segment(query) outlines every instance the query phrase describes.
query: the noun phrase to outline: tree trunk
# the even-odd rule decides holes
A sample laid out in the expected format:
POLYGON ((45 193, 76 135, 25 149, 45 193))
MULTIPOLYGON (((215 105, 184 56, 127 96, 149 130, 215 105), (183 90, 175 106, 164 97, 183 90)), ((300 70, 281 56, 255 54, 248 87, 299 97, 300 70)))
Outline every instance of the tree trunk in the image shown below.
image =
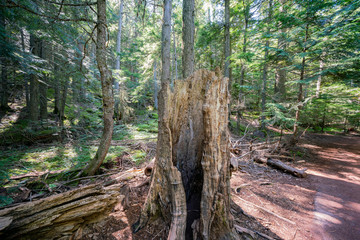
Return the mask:
MULTIPOLYGON (((8 102, 9 95, 8 90, 8 75, 7 68, 8 70, 7 62, 8 62, 7 58, 6 45, 7 41, 6 24, 4 15, 4 11, 0 11, 0 49, 1 47, 0 53, 1 75, 0 96, 0 110, 5 110, 9 109, 8 102)), ((7 1, 1 1, 1 3, 5 3, 7 1)))
MULTIPOLYGON (((298 139, 299 125, 298 127, 300 117, 300 113, 302 108, 303 90, 303 85, 302 81, 304 80, 306 59, 305 54, 302 58, 302 62, 300 76, 300 80, 298 93, 297 102, 297 108, 295 114, 295 121, 294 125, 292 138, 290 139, 290 143, 291 145, 295 145, 297 143, 298 139)), ((306 53, 307 49, 306 45, 309 35, 309 31, 308 33, 309 28, 309 24, 306 24, 305 31, 305 37, 303 45, 304 45, 302 53, 304 54, 306 53)))
POLYGON ((153 66, 153 70, 154 86, 154 108, 157 109, 158 109, 158 90, 157 73, 157 63, 155 60, 153 66))
MULTIPOLYGON (((24 76, 24 84, 25 92, 26 106, 29 106, 30 98, 29 88, 28 81, 29 83, 28 77, 25 73, 24 76)), ((25 57, 26 52, 25 41, 24 30, 22 27, 20 30, 21 40, 22 52, 25 57)))
MULTIPOLYGON (((42 119, 43 120, 48 118, 48 113, 47 109, 48 105, 47 101, 47 90, 48 76, 47 74, 43 74, 43 81, 39 83, 40 103, 40 119, 42 119)), ((42 42, 42 49, 41 51, 42 55, 41 57, 46 60, 49 59, 48 53, 49 55, 50 53, 47 48, 50 46, 44 42, 42 42)))
POLYGON ((225 62, 224 76, 229 78, 229 90, 231 87, 231 75, 230 60, 231 50, 230 31, 230 0, 225 0, 225 33, 224 31, 225 39, 225 44, 224 48, 225 62))
MULTIPOLYGON (((69 78, 67 78, 62 81, 62 90, 60 98, 60 113, 59 111, 60 126, 63 126, 63 122, 65 114, 65 109, 67 97, 68 90, 69 86, 69 82, 70 82, 69 78)), ((60 95, 60 92, 59 93, 60 95)))
MULTIPOLYGON (((71 89, 70 93, 72 93, 72 100, 75 104, 76 103, 74 107, 75 113, 77 113, 78 114, 80 110, 80 107, 78 103, 80 102, 79 95, 79 79, 77 78, 73 78, 70 85, 70 89, 71 89)), ((75 56, 74 59, 76 58, 75 56)))
MULTIPOLYGON (((267 39, 265 45, 264 60, 263 71, 262 82, 263 84, 261 94, 261 112, 262 110, 261 117, 261 129, 265 129, 265 121, 266 101, 267 81, 268 62, 267 64, 268 58, 268 54, 269 50, 268 50, 270 42, 269 39, 267 39)), ((272 0, 270 0, 269 3, 269 9, 267 23, 270 24, 272 16, 272 0)), ((268 36, 270 33, 270 26, 268 26, 267 33, 268 36)))
MULTIPOLYGON (((239 90, 238 98, 237 115, 237 128, 240 133, 240 120, 242 117, 242 112, 246 107, 245 97, 243 94, 242 86, 245 84, 245 68, 246 70, 245 60, 242 61, 241 67, 240 84, 241 86, 239 90)), ((243 54, 244 56, 247 51, 247 34, 249 19, 249 6, 246 5, 244 0, 243 0, 244 10, 245 8, 244 17, 244 29, 243 48, 243 54)))
MULTIPOLYGON (((120 0, 119 13, 118 30, 117 34, 116 51, 116 59, 115 70, 120 70, 120 63, 121 43, 122 27, 123 7, 123 0, 120 0)), ((120 102, 119 95, 120 85, 119 87, 120 73, 118 72, 117 71, 114 84, 115 96, 115 113, 116 119, 118 119, 119 120, 121 115, 119 107, 120 102)))
POLYGON ((60 85, 57 83, 56 82, 53 86, 54 90, 54 109, 53 114, 59 115, 60 109, 60 85))
MULTIPOLYGON (((285 64, 282 59, 282 62, 276 67, 275 78, 275 86, 274 93, 279 95, 279 100, 281 101, 285 99, 286 97, 286 90, 285 86, 287 75, 285 68, 284 70, 285 64)), ((285 43, 282 37, 278 41, 278 48, 285 50, 285 43)), ((286 33, 282 31, 282 34, 286 33)))
POLYGON ((324 111, 323 109, 323 114, 321 124, 321 131, 323 134, 324 131, 326 118, 327 106, 325 102, 324 111))
MULTIPOLYGON (((283 68, 287 65, 286 64, 284 59, 280 59, 280 61, 277 66, 276 68, 275 77, 275 82, 274 93, 279 95, 279 100, 281 101, 285 99, 286 97, 286 90, 285 86, 287 74, 286 75, 286 70, 283 68)), ((280 25, 280 36, 278 40, 278 47, 280 50, 285 51, 286 49, 286 40, 285 33, 286 35, 286 30, 283 26, 281 22, 280 25)), ((281 0, 280 11, 282 13, 284 13, 284 6, 286 1, 285 0, 281 0)))
POLYGON ((275 90, 274 92, 279 94, 279 100, 284 100, 286 95, 286 90, 285 86, 286 80, 286 70, 282 68, 285 66, 280 65, 276 67, 275 79, 276 85, 275 90))
POLYGON ((8 88, 7 69, 7 61, 5 56, 2 56, 1 59, 1 78, 0 99, 1 97, 0 104, 0 110, 4 110, 5 112, 8 108, 9 110, 8 101, 9 96, 8 92, 8 88))
MULTIPOLYGON (((31 74, 30 79, 30 98, 29 115, 30 120, 35 121, 37 121, 39 117, 39 100, 40 102, 39 95, 39 85, 38 76, 35 74, 31 74)), ((32 53, 37 56, 40 56, 40 49, 41 45, 40 41, 42 41, 32 34, 30 36, 30 48, 32 53)))
MULTIPOLYGON (((59 75, 59 69, 58 65, 57 65, 59 61, 54 54, 53 57, 53 67, 54 77, 52 82, 52 86, 54 90, 54 107, 53 114, 57 115, 59 118, 59 123, 61 120, 60 116, 61 108, 61 85, 63 85, 63 83, 62 79, 59 75)), ((56 47, 54 48, 54 52, 56 52, 57 53, 59 49, 60 48, 56 47)))
POLYGON ((105 158, 107 153, 110 146, 113 131, 113 127, 114 101, 112 87, 112 79, 109 72, 107 67, 106 52, 106 40, 107 36, 106 17, 106 0, 97 0, 98 14, 97 38, 96 51, 96 58, 98 67, 100 74, 102 90, 103 108, 104 127, 102 136, 100 141, 100 145, 97 151, 95 156, 84 170, 84 175, 93 175, 98 169, 102 163, 105 158))
POLYGON ((174 81, 178 79, 178 74, 177 59, 176 42, 175 25, 175 24, 174 22, 172 30, 173 34, 173 51, 174 49, 173 56, 173 67, 174 71, 172 81, 172 85, 171 83, 172 87, 174 85, 174 81))
POLYGON ((194 15, 194 0, 183 0, 183 45, 182 66, 183 78, 184 80, 193 73, 194 69, 194 36, 195 32, 194 15))
MULTIPOLYGON (((86 92, 85 83, 85 79, 84 77, 80 77, 79 80, 79 94, 78 99, 81 107, 84 103, 86 99, 86 92)), ((82 68, 82 64, 83 64, 81 60, 84 53, 83 54, 84 48, 84 43, 80 37, 79 41, 77 41, 77 45, 78 49, 76 59, 80 68, 81 70, 82 68)))
MULTIPOLYGON (((47 100, 47 84, 43 83, 42 82, 39 86, 40 92, 40 119, 42 119, 43 120, 48 118, 48 114, 47 107, 48 107, 47 100)), ((44 80, 46 80, 49 78, 46 76, 45 75, 44 80)))
POLYGON ((322 79, 322 73, 324 66, 324 62, 322 58, 320 60, 320 70, 319 68, 320 73, 317 80, 316 91, 316 98, 319 98, 320 96, 321 85, 322 79))

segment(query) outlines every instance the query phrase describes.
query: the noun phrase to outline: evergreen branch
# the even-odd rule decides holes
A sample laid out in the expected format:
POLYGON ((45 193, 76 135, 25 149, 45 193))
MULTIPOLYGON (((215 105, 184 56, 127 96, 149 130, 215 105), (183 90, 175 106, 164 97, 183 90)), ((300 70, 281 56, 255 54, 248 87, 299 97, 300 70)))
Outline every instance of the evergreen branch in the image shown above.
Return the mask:
POLYGON ((97 15, 97 11, 91 6, 89 4, 89 8, 97 15))
POLYGON ((63 6, 63 4, 64 0, 62 0, 61 5, 59 9, 59 11, 57 17, 59 17, 61 13, 63 6))
POLYGON ((63 4, 64 0, 60 3, 54 1, 48 0, 44 0, 47 2, 53 4, 64 6, 69 6, 76 7, 87 6, 96 5, 97 3, 98 2, 93 2, 77 3, 64 3, 63 4))
POLYGON ((36 12, 33 10, 27 7, 17 3, 11 0, 8 1, 13 5, 0 5, 0 6, 9 8, 13 8, 17 7, 22 9, 28 12, 38 16, 47 18, 52 19, 56 21, 67 22, 89 22, 96 23, 96 21, 90 19, 82 18, 73 19, 69 18, 61 18, 47 15, 36 12))
POLYGON ((84 53, 80 63, 80 72, 82 72, 82 70, 83 60, 85 59, 87 52, 87 48, 86 48, 89 41, 92 40, 93 40, 94 43, 97 44, 94 38, 93 37, 94 32, 95 30, 98 26, 98 24, 96 24, 92 30, 92 32, 91 32, 89 37, 85 43, 84 46, 84 51, 83 51, 84 53))

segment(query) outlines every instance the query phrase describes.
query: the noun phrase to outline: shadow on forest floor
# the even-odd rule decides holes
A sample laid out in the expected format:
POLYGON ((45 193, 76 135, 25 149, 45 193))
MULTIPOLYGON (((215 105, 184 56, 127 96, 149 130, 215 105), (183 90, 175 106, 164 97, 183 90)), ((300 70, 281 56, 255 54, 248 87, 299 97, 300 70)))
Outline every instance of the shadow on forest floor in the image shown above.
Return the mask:
POLYGON ((262 165, 258 165, 249 160, 242 160, 239 164, 242 172, 235 172, 232 182, 232 187, 236 189, 240 186, 244 186, 236 195, 248 202, 252 203, 289 220, 296 224, 290 224, 277 217, 241 200, 236 202, 249 214, 254 216, 264 225, 268 227, 279 236, 286 239, 359 239, 360 229, 356 229, 355 223, 360 221, 359 213, 360 194, 360 152, 358 146, 360 146, 360 137, 351 135, 344 136, 340 135, 310 134, 292 151, 300 153, 296 161, 287 162, 287 164, 297 168, 308 168, 308 177, 303 179, 297 178, 262 165))
MULTIPOLYGON (((154 222, 150 223, 138 232, 134 234, 131 229, 131 226, 137 221, 146 198, 150 186, 145 186, 138 188, 133 187, 137 185, 144 179, 139 180, 130 182, 129 184, 132 189, 129 194, 129 199, 128 206, 125 210, 121 206, 115 209, 105 221, 91 225, 84 232, 83 239, 90 240, 94 235, 98 236, 98 239, 105 240, 109 239, 124 240, 134 240, 155 239, 153 240, 167 239, 169 229, 161 219, 154 222)), ((264 234, 274 239, 282 239, 256 219, 256 218, 244 213, 240 206, 232 202, 232 210, 231 210, 235 220, 234 223, 253 232, 249 234, 243 233, 240 239, 255 239, 264 240, 269 238, 262 237, 261 234, 264 234)))

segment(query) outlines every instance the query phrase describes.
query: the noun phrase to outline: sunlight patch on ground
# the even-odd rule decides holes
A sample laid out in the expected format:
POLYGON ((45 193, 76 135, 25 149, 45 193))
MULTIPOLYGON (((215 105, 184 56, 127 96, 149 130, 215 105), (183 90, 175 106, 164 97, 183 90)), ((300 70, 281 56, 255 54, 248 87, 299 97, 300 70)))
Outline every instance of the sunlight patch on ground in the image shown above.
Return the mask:
MULTIPOLYGON (((336 177, 338 176, 328 174, 325 172, 316 171, 309 169, 307 171, 309 175, 314 175, 320 177, 329 178, 327 179, 342 181, 357 185, 360 185, 360 182, 356 183, 351 180, 351 177, 346 178, 340 177, 336 177)), ((352 177, 358 178, 355 176, 354 177, 351 173, 352 177)), ((348 172, 347 175, 350 175, 348 172)))
POLYGON ((353 209, 360 214, 360 203, 353 202, 349 202, 349 204, 348 202, 349 208, 353 209))
POLYGON ((324 213, 316 212, 314 214, 318 219, 320 222, 327 221, 325 222, 330 222, 334 224, 341 224, 341 221, 336 218, 324 213))
POLYGON ((307 144, 302 144, 301 146, 306 148, 313 149, 321 149, 321 147, 315 145, 307 144))
POLYGON ((339 199, 336 200, 338 201, 334 201, 330 199, 330 197, 328 198, 321 198, 317 199, 318 204, 320 204, 326 206, 328 208, 334 208, 336 209, 343 208, 342 204, 338 203, 339 199))

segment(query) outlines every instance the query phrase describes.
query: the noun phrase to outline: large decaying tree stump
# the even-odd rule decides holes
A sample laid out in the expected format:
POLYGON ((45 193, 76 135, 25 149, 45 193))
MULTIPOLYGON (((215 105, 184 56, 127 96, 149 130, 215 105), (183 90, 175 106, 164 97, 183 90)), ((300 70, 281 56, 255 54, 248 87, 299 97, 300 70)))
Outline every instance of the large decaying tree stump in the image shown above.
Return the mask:
POLYGON ((216 73, 205 70, 199 70, 185 80, 176 82, 173 90, 171 90, 168 83, 163 83, 159 96, 159 130, 156 159, 149 193, 138 222, 132 227, 135 232, 157 217, 163 217, 166 222, 170 224, 170 229, 168 239, 230 239, 234 238, 232 217, 230 213, 230 166, 228 126, 228 103, 229 99, 228 86, 228 78, 222 77, 218 69, 216 73))

